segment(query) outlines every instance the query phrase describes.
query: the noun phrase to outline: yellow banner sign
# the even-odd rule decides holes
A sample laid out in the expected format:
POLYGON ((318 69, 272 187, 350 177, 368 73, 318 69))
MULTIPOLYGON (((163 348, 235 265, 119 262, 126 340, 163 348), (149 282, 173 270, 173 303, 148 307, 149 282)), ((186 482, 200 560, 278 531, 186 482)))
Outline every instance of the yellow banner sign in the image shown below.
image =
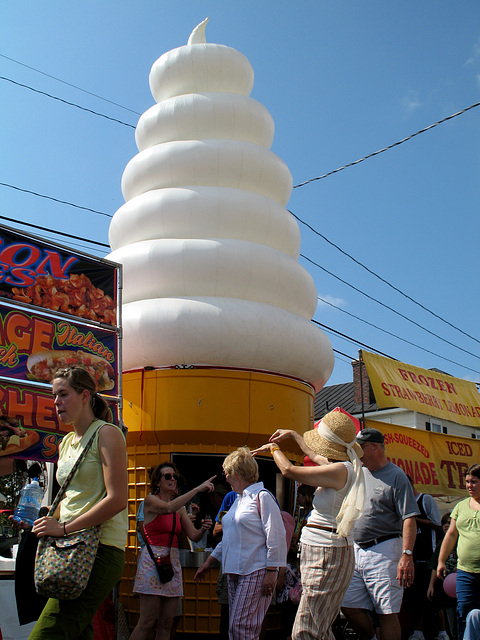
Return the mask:
POLYGON ((376 402, 379 408, 400 407, 468 426, 480 426, 480 396, 475 383, 430 370, 420 368, 364 351, 362 351, 362 358, 367 370, 371 385, 375 395, 376 402))
POLYGON ((438 434, 417 429, 379 422, 366 419, 366 426, 375 428, 381 431, 385 437, 385 449, 387 458, 399 467, 412 478, 417 490, 435 495, 467 497, 465 481, 465 473, 468 468, 480 460, 480 440, 474 440, 467 438, 438 434))

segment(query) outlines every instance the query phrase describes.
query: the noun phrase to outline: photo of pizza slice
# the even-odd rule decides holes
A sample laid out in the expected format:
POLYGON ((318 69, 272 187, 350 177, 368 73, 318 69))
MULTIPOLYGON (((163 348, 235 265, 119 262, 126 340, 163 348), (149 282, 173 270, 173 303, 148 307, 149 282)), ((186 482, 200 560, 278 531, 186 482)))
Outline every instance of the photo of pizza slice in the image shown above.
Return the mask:
POLYGON ((0 418, 0 456, 14 456, 26 450, 39 441, 39 434, 35 431, 22 428, 18 419, 9 416, 1 415, 0 418))

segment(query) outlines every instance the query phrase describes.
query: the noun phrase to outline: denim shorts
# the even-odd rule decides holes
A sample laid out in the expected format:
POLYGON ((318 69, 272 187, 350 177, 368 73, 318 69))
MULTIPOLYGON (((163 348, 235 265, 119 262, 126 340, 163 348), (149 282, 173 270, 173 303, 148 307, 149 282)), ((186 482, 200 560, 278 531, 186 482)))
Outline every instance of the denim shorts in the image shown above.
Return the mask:
POLYGON ((397 566, 402 553, 402 538, 399 537, 382 542, 367 549, 363 549, 354 544, 355 556, 355 568, 353 577, 343 600, 342 607, 351 608, 360 608, 374 611, 379 614, 386 614, 399 613, 403 597, 403 588, 397 579, 397 566))

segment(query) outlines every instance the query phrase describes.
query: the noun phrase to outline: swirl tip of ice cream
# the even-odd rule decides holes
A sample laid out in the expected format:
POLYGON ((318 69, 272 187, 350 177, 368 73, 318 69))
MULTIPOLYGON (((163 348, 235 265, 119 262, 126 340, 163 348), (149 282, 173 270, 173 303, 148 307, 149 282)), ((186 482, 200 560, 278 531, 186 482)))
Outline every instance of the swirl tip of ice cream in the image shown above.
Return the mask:
POLYGON ((231 93, 249 96, 253 87, 254 75, 253 68, 245 56, 233 48, 213 43, 206 43, 205 32, 206 19, 193 30, 187 44, 166 52, 155 61, 151 69, 149 79, 151 91, 155 101, 159 103, 172 97, 194 93, 231 93))
POLYGON ((200 23, 200 24, 195 27, 190 36, 187 43, 189 45, 206 43, 206 39, 205 32, 206 25, 209 20, 208 16, 207 18, 200 23))

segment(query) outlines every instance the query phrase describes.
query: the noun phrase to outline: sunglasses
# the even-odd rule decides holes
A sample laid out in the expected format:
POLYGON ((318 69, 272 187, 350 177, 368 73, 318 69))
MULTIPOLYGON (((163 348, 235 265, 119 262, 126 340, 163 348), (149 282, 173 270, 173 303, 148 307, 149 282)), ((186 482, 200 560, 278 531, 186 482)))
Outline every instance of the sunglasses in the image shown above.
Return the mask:
POLYGON ((173 479, 176 481, 180 480, 179 479, 179 475, 175 473, 171 474, 172 473, 163 473, 162 476, 163 477, 168 481, 169 481, 173 479))

